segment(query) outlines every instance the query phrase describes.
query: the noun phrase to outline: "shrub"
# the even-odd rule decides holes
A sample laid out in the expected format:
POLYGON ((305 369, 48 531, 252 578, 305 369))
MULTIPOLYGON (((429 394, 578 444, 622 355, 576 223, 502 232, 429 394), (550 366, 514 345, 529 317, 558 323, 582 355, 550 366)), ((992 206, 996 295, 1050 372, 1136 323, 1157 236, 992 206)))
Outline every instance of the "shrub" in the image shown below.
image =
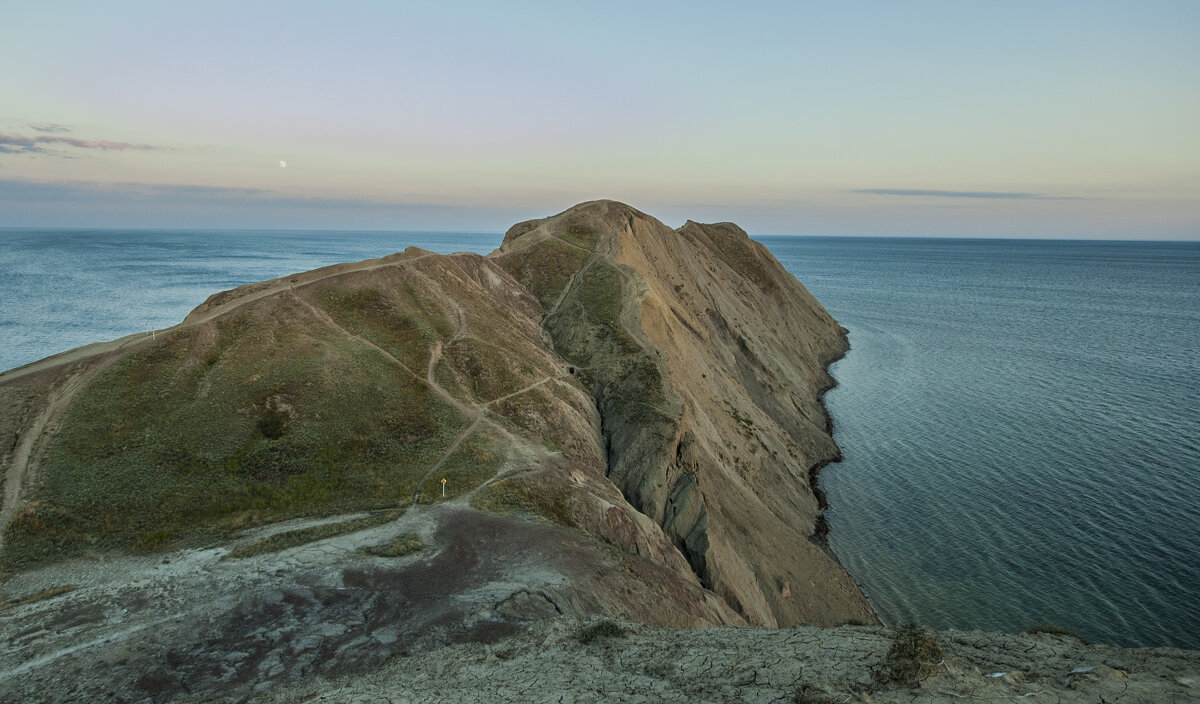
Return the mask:
POLYGON ((887 681, 895 682, 911 687, 918 687, 921 681, 933 675, 943 658, 943 651, 935 639, 917 624, 911 624, 896 631, 895 638, 885 660, 887 681))
POLYGON ((589 644, 599 639, 603 639, 623 637, 627 632, 624 627, 613 621, 605 619, 591 624, 580 629, 576 634, 576 639, 583 644, 589 644))

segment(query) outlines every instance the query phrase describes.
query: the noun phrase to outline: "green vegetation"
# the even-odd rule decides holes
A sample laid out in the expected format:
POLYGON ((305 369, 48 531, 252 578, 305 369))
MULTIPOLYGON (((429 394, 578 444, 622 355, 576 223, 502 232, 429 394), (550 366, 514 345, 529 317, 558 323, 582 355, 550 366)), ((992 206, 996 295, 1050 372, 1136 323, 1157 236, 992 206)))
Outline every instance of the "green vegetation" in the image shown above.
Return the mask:
POLYGON ((576 294, 589 320, 615 331, 619 328, 619 319, 623 306, 623 294, 621 277, 616 268, 608 264, 596 263, 584 270, 578 278, 576 294))
POLYGON ((546 448, 552 451, 561 451, 568 456, 575 457, 592 443, 589 428, 545 412, 549 408, 569 406, 575 408, 580 419, 588 419, 593 404, 588 396, 581 398, 570 390, 568 384, 578 386, 577 379, 570 378, 549 382, 523 393, 489 406, 489 413, 503 421, 511 429, 529 438, 538 438, 546 448))
POLYGON ((885 660, 886 680, 911 687, 918 687, 922 681, 933 675, 943 658, 942 649, 935 639, 921 627, 914 623, 897 630, 893 641, 885 660))
POLYGON ((139 536, 135 544, 136 549, 147 551, 157 551, 164 548, 173 542, 176 538, 175 531, 170 529, 159 529, 146 532, 139 536))
POLYGON ((604 619, 581 628, 575 635, 576 639, 581 643, 586 645, 598 640, 617 638, 625 636, 627 632, 625 628, 616 622, 606 619, 604 619))
POLYGON ((1089 641, 1072 630, 1049 622, 1041 621, 1032 624, 1026 628, 1024 632, 1030 634, 1046 634, 1059 635, 1073 638, 1078 640, 1085 644, 1089 644, 1089 641))
POLYGON ((551 238, 521 250, 518 254, 501 258, 498 263, 535 295, 544 306, 550 306, 555 302, 571 278, 580 268, 589 254, 558 240, 551 238))
POLYGON ((423 373, 428 361, 429 348, 436 339, 447 339, 453 335, 453 326, 444 313, 434 307, 428 296, 421 296, 408 282, 400 282, 385 292, 378 288, 346 289, 329 287, 318 290, 315 296, 317 305, 322 308, 344 329, 377 345, 402 362, 417 374, 423 373))
POLYGON ((367 517, 332 523, 327 523, 291 531, 282 532, 234 549, 225 555, 222 559, 236 559, 276 552, 301 545, 373 527, 394 521, 403 513, 402 508, 377 512, 367 517))
POLYGON ((411 497, 420 478, 466 425, 465 418, 383 354, 313 319, 300 303, 280 296, 258 302, 215 322, 216 334, 196 327, 175 332, 115 363, 78 396, 47 451, 42 483, 31 502, 17 512, 6 528, 2 568, 13 569, 98 549, 155 550, 175 544, 196 545, 227 537, 233 529, 291 518, 398 506, 411 497))
POLYGON ((0 612, 13 608, 46 600, 68 593, 75 590, 77 586, 73 584, 68 584, 46 589, 42 591, 23 598, 15 598, 0 603, 0 612))
MULTIPOLYGON (((739 433, 748 440, 755 440, 755 424, 753 420, 747 417, 741 415, 737 408, 727 402, 726 404, 729 415, 738 425, 736 426, 739 433)), ((750 448, 751 453, 757 452, 757 445, 752 445, 750 448)))
POLYGON ((561 525, 573 527, 577 524, 570 506, 570 493, 567 487, 556 484, 551 484, 524 477, 512 477, 485 486, 472 497, 471 505, 478 510, 500 514, 527 513, 541 516, 561 525))
POLYGON ((568 221, 566 229, 559 234, 560 238, 577 246, 589 250, 594 250, 599 240, 599 232, 593 227, 579 223, 576 219, 572 219, 568 221))
POLYGON ((504 465, 506 457, 503 448, 502 436, 497 431, 480 429, 474 432, 447 458, 435 475, 430 476, 422 490, 422 494, 436 501, 449 500, 468 493, 496 475, 504 465), (440 482, 442 478, 447 479, 444 500, 440 482))
POLYGON ((456 341, 444 348, 441 360, 436 371, 438 382, 448 389, 461 388, 465 393, 455 394, 466 400, 481 403, 490 401, 515 392, 537 381, 541 375, 513 353, 500 346, 487 343, 475 338, 468 337, 456 341))
POLYGON ((361 552, 380 557, 402 557, 423 550, 424 545, 415 534, 407 533, 398 536, 389 541, 376 545, 359 548, 361 552))

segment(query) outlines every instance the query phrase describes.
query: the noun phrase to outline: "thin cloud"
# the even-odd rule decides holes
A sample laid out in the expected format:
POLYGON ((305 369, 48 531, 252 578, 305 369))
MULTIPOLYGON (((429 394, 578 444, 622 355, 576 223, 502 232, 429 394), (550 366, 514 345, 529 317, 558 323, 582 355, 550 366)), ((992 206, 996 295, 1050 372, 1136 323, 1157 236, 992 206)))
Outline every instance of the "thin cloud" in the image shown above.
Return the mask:
POLYGON ((1061 196, 1022 192, 963 191, 920 189, 896 189, 883 188, 879 189, 856 189, 852 193, 878 195, 931 197, 987 199, 1040 200, 1077 200, 1077 197, 1061 196))
POLYGON ((45 133, 63 133, 70 132, 73 130, 68 126, 56 123, 44 123, 40 124, 28 124, 29 127, 37 131, 45 133))
POLYGON ((81 181, 49 181, 0 178, 0 201, 78 202, 92 200, 110 201, 115 198, 128 202, 159 201, 177 203, 245 203, 304 208, 332 209, 409 208, 421 208, 433 211, 442 210, 454 210, 455 206, 399 201, 377 201, 328 197, 312 197, 288 195, 262 188, 209 186, 178 184, 104 183, 81 181))
POLYGON ((83 149, 110 151, 121 151, 136 150, 141 151, 156 150, 161 148, 150 145, 111 141, 99 141, 87 140, 74 137, 41 135, 35 136, 26 136, 0 133, 0 148, 6 153, 46 153, 47 151, 43 145, 63 145, 83 149))
POLYGON ((44 153, 45 153, 49 150, 35 146, 13 146, 0 141, 0 154, 44 153))

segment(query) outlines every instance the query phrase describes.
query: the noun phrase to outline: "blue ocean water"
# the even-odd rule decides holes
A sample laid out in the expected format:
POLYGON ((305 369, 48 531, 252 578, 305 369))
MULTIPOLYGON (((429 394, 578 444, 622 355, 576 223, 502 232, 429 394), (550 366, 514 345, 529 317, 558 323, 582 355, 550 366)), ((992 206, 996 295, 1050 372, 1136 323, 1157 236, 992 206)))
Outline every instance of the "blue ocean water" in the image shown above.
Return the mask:
MULTIPOLYGON (((832 369, 840 384, 826 399, 846 461, 826 467, 820 477, 830 499, 830 544, 888 624, 915 620, 935 627, 1019 630, 1041 619, 1072 628, 1088 638, 1128 645, 1172 645, 1200 648, 1200 401, 1200 255, 1199 244, 761 237, 770 249, 850 331, 852 351, 832 369)), ((333 232, 36 231, 0 230, 0 369, 14 367, 72 347, 174 324, 214 291, 326 265, 388 254, 413 245, 440 252, 493 250, 500 234, 333 232)))
POLYGON ((500 244, 501 234, 323 231, 45 230, 0 229, 0 372, 75 347, 176 324, 214 292, 327 265, 384 256, 413 245, 438 252, 470 251, 487 254, 500 244))
POLYGON ((829 498, 830 544, 887 624, 919 622, 940 628, 1020 630, 1043 619, 1072 629, 1090 639, 1132 646, 1173 645, 1200 649, 1200 321, 1200 243, 761 238, 764 242, 850 332, 851 352, 832 369, 840 385, 825 398, 845 460, 825 468, 819 476, 829 498))

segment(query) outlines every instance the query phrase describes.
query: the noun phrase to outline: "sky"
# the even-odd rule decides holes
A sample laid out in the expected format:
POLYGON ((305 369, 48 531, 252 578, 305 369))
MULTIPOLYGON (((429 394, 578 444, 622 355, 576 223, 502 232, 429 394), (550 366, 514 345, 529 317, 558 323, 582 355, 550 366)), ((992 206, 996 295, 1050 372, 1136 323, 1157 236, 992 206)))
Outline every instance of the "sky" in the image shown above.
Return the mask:
POLYGON ((686 220, 737 222, 753 234, 1200 239, 1200 1, 829 2, 447 2, 81 2, 9 3, 0 17, 0 227, 142 227, 410 229, 492 232, 596 198, 620 199, 676 227, 686 220))

